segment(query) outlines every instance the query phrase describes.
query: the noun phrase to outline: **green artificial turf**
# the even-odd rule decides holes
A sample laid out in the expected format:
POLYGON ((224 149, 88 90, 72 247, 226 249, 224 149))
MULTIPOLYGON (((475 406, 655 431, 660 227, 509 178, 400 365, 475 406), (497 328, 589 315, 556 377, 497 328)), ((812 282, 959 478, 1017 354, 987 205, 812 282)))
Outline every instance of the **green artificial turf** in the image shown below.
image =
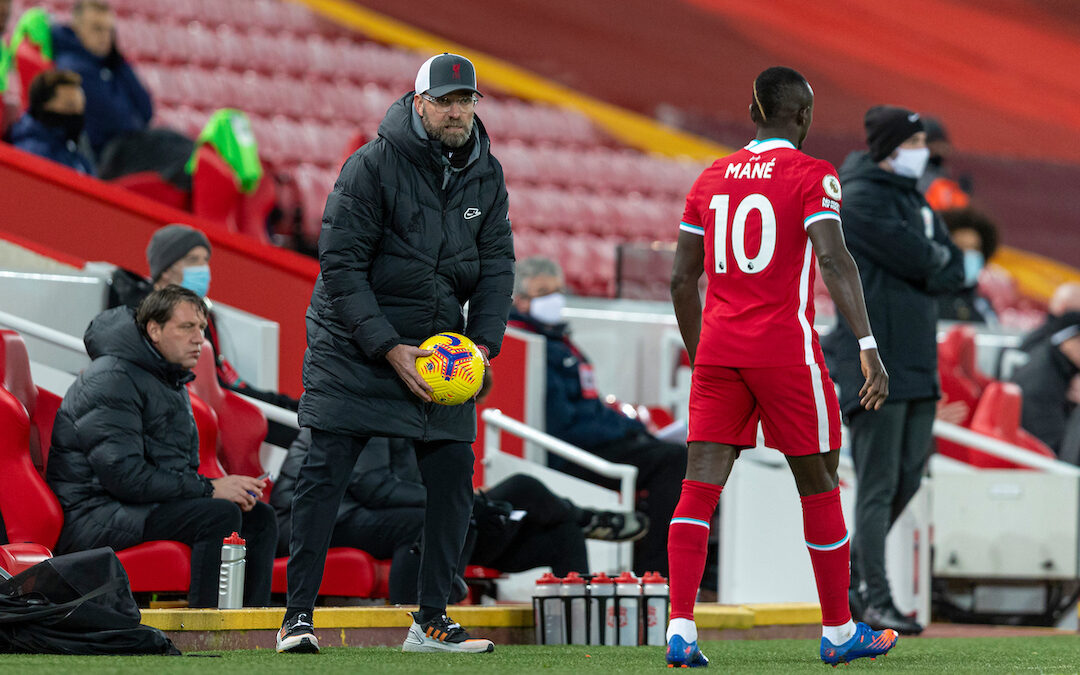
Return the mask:
MULTIPOLYGON (((102 673, 166 675, 184 673, 232 673, 236 675, 283 673, 421 673, 425 675, 448 672, 477 673, 664 673, 663 648, 501 646, 489 655, 404 654, 398 648, 326 648, 318 655, 278 655, 270 650, 213 652, 177 657, 83 657, 40 655, 0 655, 0 673, 74 673, 78 675, 95 675, 102 673)), ((875 672, 1080 673, 1080 636, 1042 636, 1026 638, 972 638, 902 639, 891 655, 873 661, 861 659, 843 667, 848 674, 856 669, 875 672)), ((808 640, 747 640, 703 643, 703 650, 711 660, 710 672, 769 673, 834 672, 818 660, 816 643, 808 640)))

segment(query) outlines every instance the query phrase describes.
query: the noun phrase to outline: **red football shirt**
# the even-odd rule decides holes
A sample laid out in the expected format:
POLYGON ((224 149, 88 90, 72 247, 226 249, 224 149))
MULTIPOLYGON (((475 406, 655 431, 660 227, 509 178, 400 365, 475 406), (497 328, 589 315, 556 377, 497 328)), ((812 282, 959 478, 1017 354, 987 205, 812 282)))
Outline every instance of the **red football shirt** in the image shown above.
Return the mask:
POLYGON ((841 186, 831 163, 805 155, 786 139, 755 140, 741 150, 718 160, 701 174, 688 195, 680 230, 703 236, 705 270, 709 278, 696 363, 733 367, 761 367, 807 365, 825 361, 813 326, 815 314, 812 293, 816 274, 812 246, 805 228, 821 219, 840 219, 841 186))

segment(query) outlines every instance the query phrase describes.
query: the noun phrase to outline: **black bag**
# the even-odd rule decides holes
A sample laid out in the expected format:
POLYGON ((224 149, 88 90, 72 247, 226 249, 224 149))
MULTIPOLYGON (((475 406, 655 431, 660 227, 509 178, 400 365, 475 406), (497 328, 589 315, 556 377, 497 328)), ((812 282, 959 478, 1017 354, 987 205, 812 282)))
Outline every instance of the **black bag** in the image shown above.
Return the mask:
POLYGON ((141 614, 131 592, 127 575, 112 549, 101 548, 55 557, 40 563, 8 580, 0 582, 0 653, 105 654, 180 654, 169 638, 158 629, 140 624, 141 614))

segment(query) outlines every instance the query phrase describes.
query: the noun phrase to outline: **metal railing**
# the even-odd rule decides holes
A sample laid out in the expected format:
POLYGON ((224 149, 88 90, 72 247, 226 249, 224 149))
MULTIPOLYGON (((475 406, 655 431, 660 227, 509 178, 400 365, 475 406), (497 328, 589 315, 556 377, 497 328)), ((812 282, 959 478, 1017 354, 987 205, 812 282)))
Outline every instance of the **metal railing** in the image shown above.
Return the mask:
MULTIPOLYGON (((5 312, 0 311, 0 326, 8 327, 26 335, 39 339, 81 355, 88 355, 82 340, 62 332, 5 312)), ((297 413, 242 394, 237 394, 244 399, 259 408, 268 419, 293 428, 299 429, 297 413)))
MULTIPOLYGON (((630 495, 629 504, 633 504, 633 488, 636 477, 636 468, 626 465, 613 464, 504 415, 499 410, 489 409, 483 413, 484 420, 490 423, 485 440, 486 447, 501 448, 497 430, 501 429, 534 443, 563 458, 606 477, 615 478, 621 481, 623 495, 630 495), (633 476, 627 480, 626 470, 633 471, 633 476)), ((1033 469, 1062 474, 1080 476, 1079 467, 1033 453, 1025 449, 940 420, 934 420, 933 433, 937 437, 985 452, 996 457, 1033 469)), ((0 326, 4 326, 79 354, 87 355, 82 340, 62 332, 0 310, 0 326)), ((295 412, 240 394, 243 398, 259 408, 268 419, 293 428, 299 428, 295 412)))
POLYGON ((634 510, 635 487, 638 470, 635 466, 610 462, 505 415, 498 409, 487 409, 482 414, 482 418, 486 425, 484 449, 485 457, 489 457, 494 453, 501 453, 501 432, 506 432, 542 447, 549 452, 576 465, 607 478, 620 480, 620 501, 629 512, 634 510))

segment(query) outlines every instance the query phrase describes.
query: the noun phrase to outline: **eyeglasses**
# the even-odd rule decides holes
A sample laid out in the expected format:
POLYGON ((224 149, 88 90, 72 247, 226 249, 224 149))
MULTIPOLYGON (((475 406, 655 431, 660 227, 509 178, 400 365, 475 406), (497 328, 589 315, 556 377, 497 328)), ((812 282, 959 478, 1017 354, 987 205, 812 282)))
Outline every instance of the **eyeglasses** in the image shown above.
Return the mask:
POLYGON ((454 97, 449 96, 433 97, 428 94, 424 93, 420 96, 425 100, 432 104, 435 110, 440 113, 448 112, 455 103, 464 112, 470 112, 480 100, 474 95, 454 97))

